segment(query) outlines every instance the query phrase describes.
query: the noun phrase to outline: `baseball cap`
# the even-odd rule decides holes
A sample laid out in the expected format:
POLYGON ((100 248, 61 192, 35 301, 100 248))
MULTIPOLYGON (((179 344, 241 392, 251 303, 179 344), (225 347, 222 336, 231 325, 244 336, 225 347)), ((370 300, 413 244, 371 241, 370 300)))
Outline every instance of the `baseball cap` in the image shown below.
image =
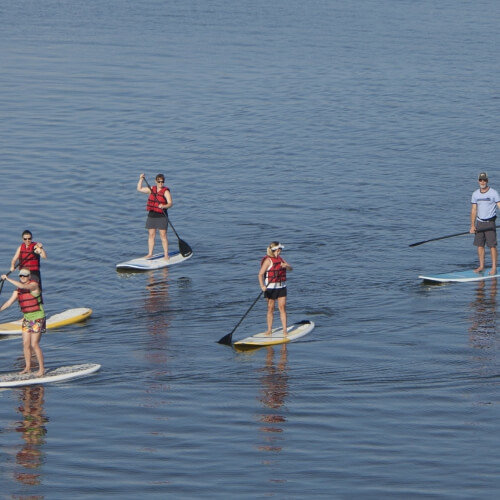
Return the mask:
POLYGON ((481 172, 479 175, 478 180, 488 180, 488 176, 486 172, 481 172))

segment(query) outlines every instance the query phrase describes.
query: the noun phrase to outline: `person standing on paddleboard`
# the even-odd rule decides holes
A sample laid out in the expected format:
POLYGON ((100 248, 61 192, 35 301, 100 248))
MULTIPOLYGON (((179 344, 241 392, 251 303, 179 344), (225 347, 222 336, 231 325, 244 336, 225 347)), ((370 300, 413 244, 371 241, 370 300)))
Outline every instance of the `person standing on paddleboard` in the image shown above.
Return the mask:
POLYGON ((33 241, 32 233, 28 230, 25 230, 22 234, 23 241, 16 251, 16 252, 11 262, 10 270, 11 272, 15 269, 17 265, 21 268, 26 268, 30 270, 32 279, 36 280, 39 284, 41 291, 42 287, 42 283, 40 269, 40 257, 46 259, 47 255, 43 247, 42 243, 33 241))
POLYGON ((497 263, 498 255, 496 231, 496 207, 500 208, 500 197, 497 191, 488 186, 488 176, 486 172, 481 172, 478 178, 479 188, 472 194, 470 220, 471 222, 470 233, 475 234, 474 240, 474 244, 477 248, 479 260, 479 267, 474 270, 479 273, 485 269, 485 245, 488 245, 491 254, 492 268, 489 274, 494 275, 497 271, 497 263))
POLYGON ((146 206, 148 213, 145 229, 148 229, 148 253, 144 258, 149 258, 153 256, 155 242, 156 232, 159 231, 161 241, 163 247, 165 260, 169 261, 167 232, 168 224, 168 216, 167 209, 173 205, 170 189, 165 186, 165 178, 163 174, 156 175, 156 186, 148 187, 143 187, 143 182, 145 178, 145 174, 141 173, 139 179, 137 186, 137 191, 144 193, 149 195, 146 206))
POLYGON ((281 257, 281 251, 285 247, 276 241, 272 241, 267 249, 266 256, 262 258, 260 270, 258 274, 258 278, 261 289, 264 293, 265 298, 268 300, 267 315, 267 328, 266 335, 271 335, 272 331, 273 319, 276 300, 278 303, 278 307, 283 330, 283 336, 287 336, 287 325, 286 302, 287 291, 286 284, 286 270, 291 271, 292 267, 281 257))
POLYGON ((44 374, 44 360, 42 351, 39 344, 41 336, 46 330, 46 319, 41 292, 38 282, 31 278, 30 270, 23 267, 19 272, 19 281, 14 280, 3 274, 0 279, 8 281, 18 288, 14 291, 9 299, 0 307, 0 311, 5 310, 17 300, 24 315, 22 326, 23 349, 25 362, 25 368, 20 374, 31 372, 31 365, 32 353, 34 352, 38 361, 39 369, 36 375, 39 377, 44 374))

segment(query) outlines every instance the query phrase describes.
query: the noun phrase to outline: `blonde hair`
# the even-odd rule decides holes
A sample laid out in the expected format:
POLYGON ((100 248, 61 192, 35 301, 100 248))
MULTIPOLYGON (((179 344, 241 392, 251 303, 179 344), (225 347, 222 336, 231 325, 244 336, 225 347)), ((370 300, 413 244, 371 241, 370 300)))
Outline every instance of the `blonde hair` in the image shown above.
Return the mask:
POLYGON ((277 241, 272 241, 268 247, 267 248, 266 252, 267 256, 272 257, 276 256, 274 254, 275 249, 273 252, 272 248, 275 247, 279 246, 281 244, 277 241))

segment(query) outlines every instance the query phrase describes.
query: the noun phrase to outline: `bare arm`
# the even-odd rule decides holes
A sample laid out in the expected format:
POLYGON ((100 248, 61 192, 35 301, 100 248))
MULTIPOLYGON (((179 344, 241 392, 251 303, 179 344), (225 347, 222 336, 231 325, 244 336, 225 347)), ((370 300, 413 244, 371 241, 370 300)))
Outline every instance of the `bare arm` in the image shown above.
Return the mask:
POLYGON ((475 224, 477 213, 477 204, 473 203, 471 206, 470 221, 471 219, 470 233, 476 233, 475 224))
POLYGON ((142 184, 145 177, 145 173, 141 173, 137 184, 137 191, 138 191, 142 193, 147 194, 149 195, 151 192, 150 188, 146 187, 143 187, 142 184))
POLYGON ((47 255, 44 248, 43 247, 42 243, 38 242, 37 242, 36 246, 35 244, 34 252, 38 254, 43 258, 46 259, 47 257, 47 255))
POLYGON ((167 209, 173 206, 173 203, 171 194, 169 190, 167 189, 164 194, 164 196, 166 199, 167 200, 167 204, 159 204, 159 208, 163 209, 167 209))
POLYGON ((264 277, 267 270, 272 262, 270 259, 265 259, 259 271, 258 276, 259 284, 262 291, 266 291, 266 287, 264 283, 264 277))
POLYGON ((20 247, 18 247, 17 251, 16 251, 14 256, 11 262, 10 272, 11 271, 15 270, 16 262, 19 258, 20 251, 20 247))
POLYGON ((1 279, 9 281, 11 283, 18 288, 27 289, 31 292, 38 292, 37 296, 39 293, 39 286, 37 282, 35 281, 30 282, 24 284, 11 278, 6 275, 1 275, 1 279))
POLYGON ((6 309, 12 305, 17 299, 17 294, 18 294, 17 290, 14 290, 14 291, 9 299, 0 307, 0 311, 2 311, 6 309))

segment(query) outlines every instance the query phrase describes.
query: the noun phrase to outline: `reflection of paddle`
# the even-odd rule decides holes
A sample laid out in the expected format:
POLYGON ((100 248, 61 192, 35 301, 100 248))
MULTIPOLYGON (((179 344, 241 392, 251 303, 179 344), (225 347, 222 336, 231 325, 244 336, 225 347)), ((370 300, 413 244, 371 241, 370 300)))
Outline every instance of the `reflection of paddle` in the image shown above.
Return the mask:
MULTIPOLYGON (((186 257, 192 254, 192 250, 190 246, 183 240, 179 236, 169 218, 164 208, 162 211, 171 227, 175 234, 178 239, 179 249, 180 252, 183 257, 186 257)), ((159 204, 159 200, 155 192, 153 192, 151 187, 144 176, 144 180, 147 186, 154 195, 159 204)))
POLYGON ((218 342, 218 343, 226 345, 231 345, 232 341, 232 336, 235 331, 257 302, 261 296, 262 296, 263 292, 260 292, 259 294, 252 304, 237 324, 230 333, 221 338, 218 342))
MULTIPOLYGON (((409 247, 412 247, 420 245, 429 242, 440 240, 457 236, 465 235, 470 234, 475 234, 468 231, 466 232, 458 233, 445 236, 422 241, 414 243, 409 245, 409 247)), ((491 230, 491 228, 489 229, 484 229, 476 230, 476 232, 484 232, 490 230, 491 230)), ((500 226, 497 225, 496 228, 499 228, 500 226)))

